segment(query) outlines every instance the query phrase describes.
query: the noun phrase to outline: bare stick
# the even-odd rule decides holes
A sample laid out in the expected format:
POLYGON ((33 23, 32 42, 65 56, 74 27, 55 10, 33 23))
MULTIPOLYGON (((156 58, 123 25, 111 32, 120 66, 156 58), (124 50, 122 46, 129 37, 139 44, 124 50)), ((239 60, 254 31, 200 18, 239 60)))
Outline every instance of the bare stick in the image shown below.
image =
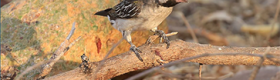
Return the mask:
POLYGON ((72 36, 73 35, 76 28, 75 27, 75 21, 72 25, 72 28, 69 34, 66 39, 69 40, 72 36))
MULTIPOLYGON (((218 65, 258 65, 259 61, 259 56, 263 56, 264 53, 267 48, 268 47, 234 47, 218 46, 214 46, 207 44, 203 44, 191 43, 180 40, 174 40, 170 41, 170 45, 171 44, 169 49, 166 49, 166 44, 158 44, 144 45, 137 47, 142 50, 141 57, 146 60, 145 61, 144 63, 140 61, 139 60, 134 54, 132 51, 130 51, 108 58, 105 60, 103 65, 95 75, 94 79, 92 75, 87 75, 82 72, 81 73, 81 68, 77 68, 60 74, 55 75, 51 77, 47 77, 46 80, 79 80, 83 79, 100 80, 104 80, 133 71, 135 71, 141 69, 145 69, 161 65, 160 60, 162 60, 166 62, 175 62, 182 59, 196 56, 201 55, 205 53, 211 54, 220 53, 225 53, 229 54, 231 53, 237 55, 217 56, 209 56, 205 57, 197 58, 187 61, 188 62, 192 62, 205 64, 218 65), (247 53, 247 55, 259 55, 257 56, 249 56, 236 54, 236 53, 247 53)), ((272 56, 276 55, 280 55, 280 47, 271 47, 271 48, 267 54, 271 54, 264 59, 263 65, 273 65, 280 66, 280 64, 268 60, 269 58, 273 58, 274 60, 278 59, 272 56)), ((96 68, 99 64, 101 62, 91 62, 90 64, 92 68, 93 72, 94 72, 96 68)))
POLYGON ((271 47, 267 47, 266 51, 265 52, 264 56, 260 57, 260 59, 259 64, 255 67, 253 72, 252 73, 250 78, 248 79, 251 80, 255 80, 255 78, 257 74, 259 71, 259 70, 261 67, 264 61, 264 57, 265 58, 267 53, 269 52, 270 48, 271 47))
POLYGON ((196 56, 190 57, 183 59, 168 63, 162 66, 155 67, 153 68, 140 73, 125 80, 135 80, 147 74, 159 69, 163 67, 169 67, 169 66, 184 62, 190 60, 202 57, 210 56, 214 56, 221 55, 219 56, 224 55, 242 55, 249 56, 262 57, 262 55, 254 54, 240 53, 224 53, 210 54, 206 54, 208 53, 196 56))
POLYGON ((280 57, 272 55, 273 54, 267 54, 264 56, 269 57, 273 57, 271 58, 266 58, 269 60, 275 63, 280 64, 280 61, 277 61, 272 58, 275 58, 280 60, 280 57))
POLYGON ((221 80, 226 78, 234 74, 232 72, 227 74, 220 77, 200 77, 202 78, 198 77, 194 77, 182 76, 171 73, 166 72, 168 71, 161 70, 157 70, 158 72, 164 75, 171 77, 182 79, 186 79, 190 80, 188 79, 192 80, 196 80, 200 79, 205 80, 221 80))
POLYGON ((64 51, 60 52, 58 56, 56 55, 51 56, 53 57, 50 59, 52 61, 48 63, 43 66, 40 74, 38 78, 39 79, 44 78, 44 76, 45 76, 52 70, 52 66, 59 60, 62 55, 70 49, 70 47, 72 47, 75 43, 76 42, 81 39, 81 36, 79 36, 76 40, 71 43, 70 44, 69 46, 64 48, 64 51), (53 58, 55 56, 57 57, 53 58))
MULTIPOLYGON (((271 30, 269 31, 273 31, 274 29, 274 27, 277 22, 277 21, 279 14, 280 4, 280 0, 277 0, 278 3, 277 4, 276 12, 275 13, 273 21, 271 30)), ((272 34, 269 34, 266 39, 267 43, 268 41, 272 36, 272 34)), ((277 24, 277 26, 278 26, 278 25, 277 24)))
POLYGON ((70 44, 69 40, 72 36, 74 34, 75 28, 75 21, 72 25, 72 28, 69 34, 65 40, 64 39, 64 43, 63 41, 60 46, 53 54, 51 58, 50 57, 51 62, 49 62, 42 67, 42 70, 40 74, 38 79, 44 78, 52 69, 52 67, 60 58, 65 52, 69 50, 70 46, 71 48, 73 44, 78 41, 81 37, 79 36, 76 40, 71 43, 70 44))
POLYGON ((59 60, 59 59, 72 45, 81 38, 82 37, 80 37, 69 45, 70 46, 66 47, 65 46, 64 44, 68 42, 69 43, 68 41, 71 37, 73 34, 75 30, 75 22, 74 22, 71 30, 68 36, 65 41, 61 44, 57 51, 56 51, 52 57, 52 59, 38 63, 37 64, 30 67, 29 67, 18 76, 15 80, 19 80, 22 76, 26 74, 30 71, 38 67, 38 66, 42 66, 40 65, 44 64, 46 65, 42 67, 44 67, 42 71, 43 71, 41 74, 42 77, 48 74, 51 69, 52 65, 59 60), (61 53, 60 49, 62 49, 65 51, 61 51, 64 53, 61 53), (57 57, 57 54, 61 54, 59 55, 57 57), (48 68, 48 70, 45 69, 48 68), (43 72, 43 76, 42 74, 43 72), (45 71, 47 72, 44 72, 45 71))
POLYGON ((194 42, 198 43, 198 40, 194 32, 194 31, 190 25, 188 21, 185 17, 183 13, 181 12, 180 11, 181 18, 182 18, 184 22, 187 27, 187 29, 190 33, 194 41, 194 42))
POLYGON ((202 76, 202 70, 203 64, 199 63, 199 80, 201 80, 202 76))
POLYGON ((255 67, 252 73, 250 78, 248 79, 251 80, 255 80, 255 78, 257 74, 258 73, 260 68, 261 68, 262 63, 264 62, 264 58, 262 57, 260 57, 260 61, 258 66, 255 67))

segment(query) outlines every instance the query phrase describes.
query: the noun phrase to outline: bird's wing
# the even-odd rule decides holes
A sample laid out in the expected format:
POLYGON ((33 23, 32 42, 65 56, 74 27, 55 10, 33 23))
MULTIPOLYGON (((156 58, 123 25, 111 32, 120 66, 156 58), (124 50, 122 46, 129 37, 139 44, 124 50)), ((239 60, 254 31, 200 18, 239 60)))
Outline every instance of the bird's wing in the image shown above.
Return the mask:
POLYGON ((114 17, 121 18, 132 18, 137 16, 141 11, 141 7, 139 1, 135 0, 123 0, 122 2, 113 7, 113 8, 110 12, 109 10, 109 15, 114 17))

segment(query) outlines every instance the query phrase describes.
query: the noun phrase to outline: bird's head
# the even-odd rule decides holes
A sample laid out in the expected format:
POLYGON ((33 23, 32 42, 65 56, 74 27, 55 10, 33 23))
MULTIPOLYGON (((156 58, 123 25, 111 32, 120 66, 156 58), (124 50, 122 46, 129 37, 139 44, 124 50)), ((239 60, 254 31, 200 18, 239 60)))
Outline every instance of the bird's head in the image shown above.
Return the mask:
POLYGON ((161 6, 168 7, 172 7, 179 3, 188 2, 188 0, 158 0, 161 6))

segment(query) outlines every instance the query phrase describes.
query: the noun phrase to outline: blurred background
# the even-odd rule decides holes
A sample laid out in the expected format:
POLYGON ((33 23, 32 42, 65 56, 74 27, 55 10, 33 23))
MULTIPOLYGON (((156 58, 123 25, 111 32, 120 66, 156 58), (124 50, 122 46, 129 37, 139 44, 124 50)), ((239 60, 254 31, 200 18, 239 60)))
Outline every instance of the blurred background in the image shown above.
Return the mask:
MULTIPOLYGON (((120 1, 118 0, 1 0, 1 79, 12 79, 18 74, 27 68, 27 67, 50 58, 52 54, 64 40, 70 32, 73 22, 76 22, 76 30, 70 41, 72 41, 82 35, 82 39, 75 44, 55 65, 49 76, 61 73, 78 67, 81 62, 80 56, 84 53, 90 58, 90 61, 94 62, 103 59, 109 49, 122 37, 120 32, 114 29, 110 24, 106 17, 92 15, 96 12, 115 5, 120 1)), ((280 46, 280 38, 279 17, 276 13, 279 8, 277 4, 279 0, 189 0, 189 3, 183 3, 176 6, 171 14, 158 28, 167 32, 180 32, 175 36, 170 37, 171 40, 180 39, 189 42, 197 42, 203 44, 210 44, 220 46, 258 47, 276 46, 280 46), (192 37, 191 32, 198 38, 196 39, 192 37)), ((247 80, 254 66, 236 65, 232 66, 216 65, 204 65, 202 71, 202 76, 208 79, 243 80, 247 80)), ((171 73, 182 76, 193 77, 198 77, 198 63, 192 63, 186 62, 166 68, 171 73)), ((260 71, 256 79, 259 80, 279 80, 279 76, 275 76, 280 74, 280 68, 275 66, 263 66, 260 71)), ((149 31, 139 31, 134 33, 132 38, 133 42, 136 46, 142 45, 152 33, 149 31)), ((158 72, 154 72, 142 78, 146 80, 175 80, 180 79, 177 77, 167 76, 158 72)), ((128 51, 130 46, 125 40, 111 53, 110 57, 128 51)), ((39 70, 35 69, 26 75, 24 79, 35 79, 38 75, 39 70)), ((122 80, 128 77, 136 74, 142 71, 136 71, 113 78, 113 80, 122 80)))

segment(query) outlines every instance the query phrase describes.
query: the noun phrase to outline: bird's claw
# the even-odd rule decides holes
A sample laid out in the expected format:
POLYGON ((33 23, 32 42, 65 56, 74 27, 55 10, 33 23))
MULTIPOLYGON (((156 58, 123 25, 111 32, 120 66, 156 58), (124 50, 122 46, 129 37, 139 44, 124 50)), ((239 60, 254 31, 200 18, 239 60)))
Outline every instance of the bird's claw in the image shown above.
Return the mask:
POLYGON ((160 39, 159 39, 161 43, 163 38, 164 42, 165 43, 167 44, 167 50, 169 48, 170 44, 170 42, 165 33, 161 30, 156 30, 155 33, 155 35, 159 35, 160 39))
POLYGON ((143 52, 138 48, 135 46, 131 46, 130 50, 132 50, 136 55, 139 60, 143 62, 143 60, 140 55, 141 54, 138 54, 143 52))

